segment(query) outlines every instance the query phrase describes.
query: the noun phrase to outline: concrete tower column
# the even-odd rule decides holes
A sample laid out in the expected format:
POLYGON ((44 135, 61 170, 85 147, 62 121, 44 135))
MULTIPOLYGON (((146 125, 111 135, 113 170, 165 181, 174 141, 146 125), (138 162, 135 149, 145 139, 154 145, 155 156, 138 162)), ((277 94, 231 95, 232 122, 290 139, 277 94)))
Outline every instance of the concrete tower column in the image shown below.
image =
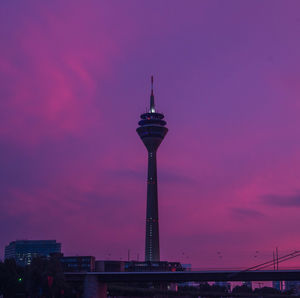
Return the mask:
POLYGON ((156 151, 149 151, 148 154, 148 168, 147 191, 147 198, 146 221, 146 226, 145 249, 145 261, 160 261, 159 238, 159 233, 158 210, 158 203, 157 180, 156 151))

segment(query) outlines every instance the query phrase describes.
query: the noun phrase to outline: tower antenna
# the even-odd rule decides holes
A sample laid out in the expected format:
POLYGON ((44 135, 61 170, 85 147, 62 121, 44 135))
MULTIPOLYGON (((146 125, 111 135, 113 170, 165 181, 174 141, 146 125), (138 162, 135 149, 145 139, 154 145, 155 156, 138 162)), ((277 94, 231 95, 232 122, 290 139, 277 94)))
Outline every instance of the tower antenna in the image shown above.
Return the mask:
POLYGON ((151 94, 153 94, 153 74, 151 77, 151 94))
POLYGON ((155 113, 155 105, 154 100, 153 85, 153 74, 151 77, 151 89, 150 104, 150 113, 155 113))

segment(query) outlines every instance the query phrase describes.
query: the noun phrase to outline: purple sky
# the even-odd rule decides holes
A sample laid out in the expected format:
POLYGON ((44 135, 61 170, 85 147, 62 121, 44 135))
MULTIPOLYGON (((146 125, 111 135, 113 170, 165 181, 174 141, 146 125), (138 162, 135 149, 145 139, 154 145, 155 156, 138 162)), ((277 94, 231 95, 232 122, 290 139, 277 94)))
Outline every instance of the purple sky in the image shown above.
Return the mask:
POLYGON ((199 267, 249 266, 271 258, 273 249, 278 246, 281 254, 300 249, 299 215, 300 207, 300 1, 267 0, 231 1, 153 1, 73 1, 19 1, 1 1, 0 8, 0 197, 1 257, 5 245, 16 239, 55 239, 61 242, 64 254, 91 254, 100 259, 126 259, 129 248, 133 258, 144 256, 145 210, 146 206, 146 150, 135 131, 139 117, 149 104, 150 76, 154 75, 155 98, 158 110, 165 114, 169 132, 158 153, 159 198, 161 257, 165 260, 176 260, 199 267))

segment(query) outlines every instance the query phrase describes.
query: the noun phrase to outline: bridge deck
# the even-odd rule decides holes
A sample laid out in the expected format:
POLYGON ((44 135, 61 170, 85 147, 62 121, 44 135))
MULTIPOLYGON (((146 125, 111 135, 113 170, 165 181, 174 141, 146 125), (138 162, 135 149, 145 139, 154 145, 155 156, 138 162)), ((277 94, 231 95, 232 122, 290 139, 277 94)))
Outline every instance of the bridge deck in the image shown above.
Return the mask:
POLYGON ((186 282, 193 281, 197 282, 214 281, 270 281, 283 280, 287 281, 296 280, 300 281, 300 270, 282 270, 280 271, 209 271, 177 272, 78 272, 73 272, 65 273, 67 280, 76 280, 83 279, 88 275, 96 276, 99 282, 107 283, 116 282, 163 282, 161 281, 170 282, 186 282))

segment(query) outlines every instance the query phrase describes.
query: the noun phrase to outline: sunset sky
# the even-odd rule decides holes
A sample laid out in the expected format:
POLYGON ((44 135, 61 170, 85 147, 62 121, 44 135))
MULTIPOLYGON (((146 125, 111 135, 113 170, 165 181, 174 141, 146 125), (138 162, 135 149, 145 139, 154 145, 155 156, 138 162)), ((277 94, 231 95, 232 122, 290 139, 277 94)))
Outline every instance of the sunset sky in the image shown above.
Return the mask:
MULTIPOLYGON (((60 242, 65 255, 94 255, 99 259, 127 259, 128 248, 132 258, 144 259, 147 157, 146 150, 135 130, 140 116, 149 105, 150 76, 154 74, 154 92, 157 109, 164 113, 169 131, 158 152, 158 177, 161 259, 189 263, 196 267, 247 267, 272 258, 272 252, 277 246, 281 255, 300 248, 300 2, 296 0, 226 0, 178 1, 172 0, 52 1, 0 1, 0 173, 0 257, 4 256, 4 246, 15 239, 55 239, 60 242)), ((300 266, 300 260, 289 264, 300 266)))

